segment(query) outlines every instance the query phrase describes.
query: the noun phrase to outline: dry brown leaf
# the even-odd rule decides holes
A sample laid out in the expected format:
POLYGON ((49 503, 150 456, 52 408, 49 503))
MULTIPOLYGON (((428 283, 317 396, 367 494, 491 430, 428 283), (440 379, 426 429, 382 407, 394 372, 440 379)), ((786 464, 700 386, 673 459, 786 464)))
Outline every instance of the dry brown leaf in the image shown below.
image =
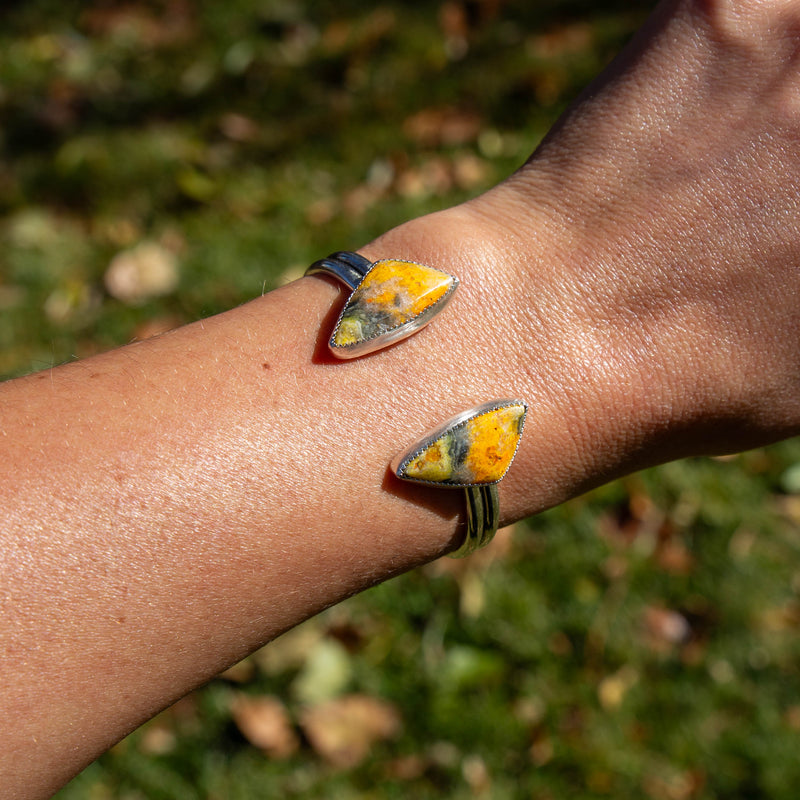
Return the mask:
POLYGON ((653 800, 687 800, 698 795, 705 782, 705 778, 702 773, 689 771, 684 772, 670 766, 666 766, 658 771, 644 776, 642 786, 645 794, 653 800))
POLYGON ((770 632, 776 633, 795 630, 800 624, 800 606, 794 602, 790 601, 782 605, 764 609, 754 618, 760 630, 770 632))
POLYGON ((314 618, 283 634, 268 645, 257 651, 252 657, 259 669, 268 675, 273 676, 292 670, 301 669, 308 659, 309 654, 324 636, 324 632, 319 618, 314 618))
POLYGON ((323 197, 317 199, 309 204, 305 210, 305 216, 310 225, 316 227, 327 224, 335 217, 338 207, 336 200, 328 197, 323 197))
POLYGON ((491 779, 487 768, 483 759, 480 755, 474 754, 465 757, 462 763, 462 774, 466 782, 474 795, 485 795, 489 793, 491 789, 491 779))
POLYGON ((658 566, 666 572, 677 575, 685 575, 690 573, 694 566, 694 557, 688 549, 682 542, 673 539, 662 542, 657 546, 655 557, 658 566))
POLYGON ((791 730, 796 731, 800 730, 800 705, 795 704, 788 707, 783 714, 783 721, 791 730))
POLYGON ((555 750, 552 740, 546 733, 541 732, 534 740, 529 749, 529 754, 532 761, 537 767, 543 766, 552 760, 555 750))
POLYGON ((366 758, 375 743, 393 738, 398 734, 401 726, 401 718, 395 707, 385 700, 363 694, 352 694, 311 706, 304 711, 300 721, 304 732, 315 751, 333 765, 342 768, 354 767, 366 758))
POLYGON ((487 181, 489 176, 489 169, 487 163, 482 159, 471 153, 464 153, 453 160, 453 175, 456 185, 460 188, 466 190, 474 189, 487 181))
POLYGON ((177 738, 173 729, 163 720, 157 720, 152 722, 143 728, 138 744, 139 751, 147 755, 164 755, 170 753, 175 749, 177 738))
POLYGON ((151 298, 168 294, 176 289, 179 281, 179 267, 173 252, 158 242, 144 241, 134 247, 119 253, 112 259, 104 276, 104 282, 108 291, 112 296, 126 304, 135 305, 151 298))
POLYGON ((776 499, 778 511, 788 520, 794 524, 800 524, 800 495, 794 495, 790 496, 782 497, 776 499))
POLYGON ((287 758, 296 752, 299 742, 286 709, 282 702, 276 698, 268 696, 254 697, 238 694, 233 701, 231 709, 234 720, 242 735, 253 745, 263 751, 270 757, 276 759, 287 758))
POLYGON ((533 36, 529 41, 529 48, 534 57, 544 59, 552 59, 585 51, 591 46, 593 38, 592 29, 586 22, 578 22, 568 25, 563 25, 546 33, 533 36))
POLYGON ((481 132, 483 121, 479 114, 470 111, 448 107, 423 109, 406 119, 403 127, 406 135, 420 145, 427 147, 461 145, 475 141, 481 132))
POLYGON ((399 173, 395 182, 396 191, 401 197, 418 199, 441 195, 449 191, 453 185, 453 179, 450 166, 444 158, 429 158, 425 163, 417 167, 411 167, 399 173))
POLYGON ((387 777, 393 780, 408 781, 416 780, 424 775, 429 766, 428 760, 419 754, 411 754, 393 759, 387 762, 385 769, 387 777))
POLYGON ((453 0, 446 0, 440 7, 438 16, 440 28, 447 38, 451 37, 466 38, 469 33, 469 24, 465 8, 462 4, 453 0))
POLYGON ((439 23, 443 34, 446 51, 450 60, 458 60, 466 55, 469 45, 469 22, 465 8, 462 4, 449 0, 441 5, 439 13, 439 23))
POLYGON ((345 194, 342 203, 343 210, 348 217, 352 218, 356 218, 360 217, 374 205, 378 202, 383 195, 381 191, 377 190, 368 184, 364 183, 357 186, 345 194))
POLYGON ((170 0, 160 8, 160 13, 149 10, 142 6, 130 3, 96 5, 83 13, 81 19, 82 26, 93 36, 117 38, 135 42, 138 46, 151 48, 183 44, 192 38, 196 31, 192 4, 186 0, 170 0))
POLYGON ((260 134, 260 128, 257 122, 251 118, 239 113, 233 112, 226 112, 221 117, 219 121, 219 126, 221 131, 227 138, 237 142, 247 143, 257 140, 260 134))
POLYGON ((219 675, 221 679, 235 683, 242 684, 247 683, 253 679, 256 673, 256 666, 253 660, 249 658, 245 658, 228 668, 219 675))
POLYGON ((657 606, 648 606, 643 612, 643 619, 649 647, 657 652, 669 651, 673 646, 684 642, 688 639, 691 632, 690 626, 687 620, 683 615, 676 611, 657 606))

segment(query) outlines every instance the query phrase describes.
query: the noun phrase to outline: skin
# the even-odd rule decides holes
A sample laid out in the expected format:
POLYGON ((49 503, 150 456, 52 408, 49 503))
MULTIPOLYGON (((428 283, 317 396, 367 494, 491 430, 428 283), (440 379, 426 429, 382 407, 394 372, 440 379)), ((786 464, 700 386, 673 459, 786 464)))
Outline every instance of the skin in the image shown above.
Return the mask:
POLYGON ((232 311, 142 343, 0 386, 0 664, 0 708, 16 723, 0 730, 0 776, 8 797, 45 798, 110 745, 165 706, 277 635, 334 602, 457 547, 464 530, 461 494, 398 483, 386 471, 393 457, 433 425, 488 398, 521 397, 531 406, 522 446, 499 492, 504 524, 539 511, 619 474, 680 456, 736 451, 800 432, 800 239, 797 188, 800 184, 800 2, 785 0, 672 0, 664 3, 622 57, 579 99, 523 169, 497 188, 463 206, 408 223, 361 249, 366 256, 413 259, 456 273, 462 285, 445 312, 423 331, 396 347, 345 364, 325 355, 325 341, 345 296, 327 279, 306 278, 232 311))

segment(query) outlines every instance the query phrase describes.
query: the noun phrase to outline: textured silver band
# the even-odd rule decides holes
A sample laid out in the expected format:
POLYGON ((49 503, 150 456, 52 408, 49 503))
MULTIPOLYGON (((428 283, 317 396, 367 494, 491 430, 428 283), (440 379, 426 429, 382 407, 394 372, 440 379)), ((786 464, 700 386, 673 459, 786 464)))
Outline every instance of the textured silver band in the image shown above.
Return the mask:
POLYGON ((321 273, 330 275, 336 278, 353 290, 359 285, 373 264, 368 259, 356 253, 348 251, 339 251, 313 263, 307 268, 305 275, 319 274, 321 273))
POLYGON ((457 558, 468 556, 476 550, 490 543, 494 537, 499 523, 499 501, 497 484, 473 486, 465 488, 467 514, 467 531, 463 544, 450 556, 457 558))

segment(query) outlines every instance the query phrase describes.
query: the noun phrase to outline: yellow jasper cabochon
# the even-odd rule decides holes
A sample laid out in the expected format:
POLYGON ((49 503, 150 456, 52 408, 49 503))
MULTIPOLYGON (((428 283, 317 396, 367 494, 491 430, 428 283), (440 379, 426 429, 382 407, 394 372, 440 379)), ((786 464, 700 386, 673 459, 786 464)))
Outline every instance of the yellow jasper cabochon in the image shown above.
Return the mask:
POLYGON ((401 464, 397 473, 400 478, 444 485, 459 486, 496 483, 503 478, 513 459, 521 437, 526 411, 525 403, 516 403, 482 412, 448 429, 432 442, 401 464))
POLYGON ((430 267, 406 261, 387 259, 376 262, 352 294, 342 313, 331 343, 338 347, 347 347, 369 339, 373 339, 398 328, 414 320, 440 302, 454 288, 455 280, 451 275, 430 267))

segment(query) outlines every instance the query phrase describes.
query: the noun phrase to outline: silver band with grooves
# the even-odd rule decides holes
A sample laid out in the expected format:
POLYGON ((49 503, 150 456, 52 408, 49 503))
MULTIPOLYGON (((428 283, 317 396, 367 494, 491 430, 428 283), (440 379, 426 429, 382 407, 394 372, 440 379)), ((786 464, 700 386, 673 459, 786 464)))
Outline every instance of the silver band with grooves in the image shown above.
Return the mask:
POLYGON ((450 554, 454 558, 465 557, 492 541, 498 528, 499 520, 499 501, 497 484, 465 487, 467 518, 467 531, 464 541, 458 550, 450 554))
POLYGON ((321 274, 327 274, 338 279, 352 290, 356 288, 372 266, 372 262, 366 258, 356 253, 348 251, 338 251, 325 258, 320 259, 309 266, 305 273, 306 275, 321 274))

